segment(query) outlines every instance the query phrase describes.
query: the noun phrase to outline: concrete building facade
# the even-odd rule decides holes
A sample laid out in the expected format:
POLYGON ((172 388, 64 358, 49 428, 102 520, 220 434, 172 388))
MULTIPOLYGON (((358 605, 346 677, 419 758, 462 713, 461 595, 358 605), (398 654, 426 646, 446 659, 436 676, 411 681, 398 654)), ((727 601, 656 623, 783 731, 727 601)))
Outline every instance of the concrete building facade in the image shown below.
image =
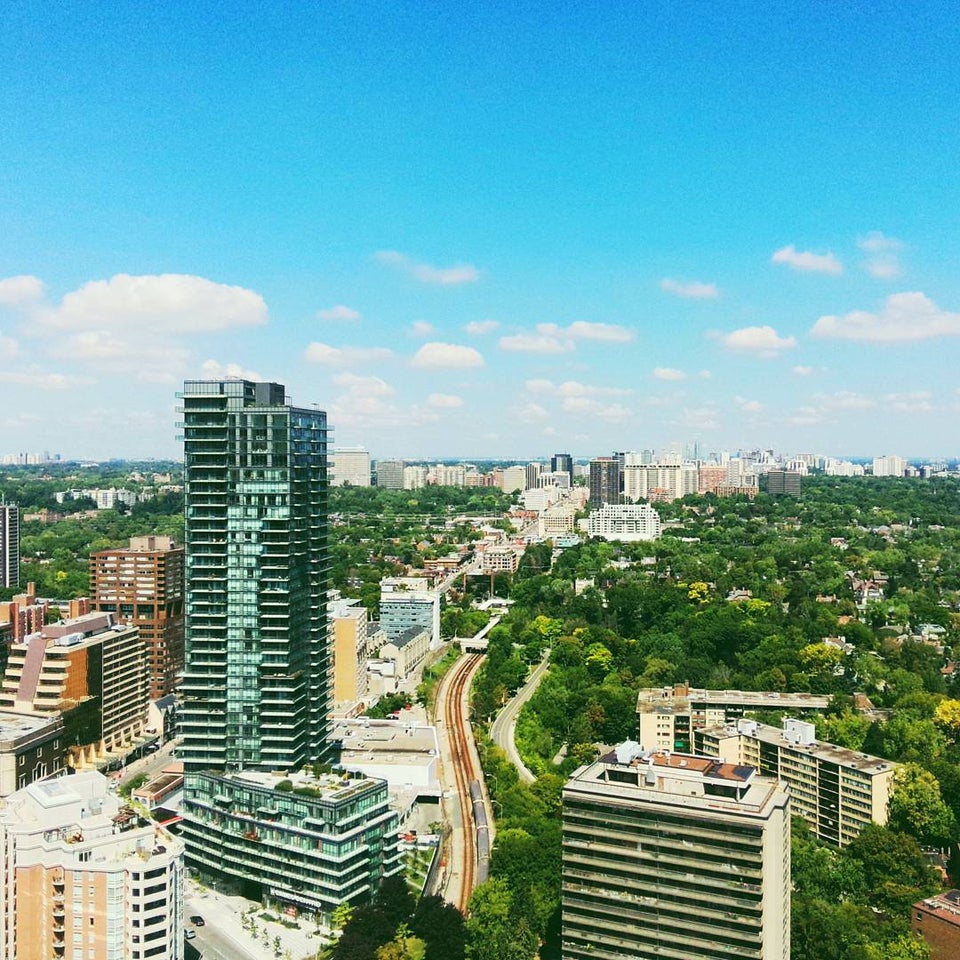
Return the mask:
POLYGON ((661 531, 661 522, 659 514, 648 504, 604 504, 601 508, 592 511, 587 519, 581 521, 582 527, 590 537, 599 537, 606 540, 618 540, 627 542, 650 541, 659 538, 661 531))
POLYGON ((334 688, 333 698, 335 710, 361 701, 366 697, 368 689, 367 674, 367 663, 370 655, 368 635, 368 613, 365 607, 354 599, 337 599, 330 604, 329 614, 333 636, 334 688))
POLYGON ((331 486, 342 486, 369 487, 371 483, 371 458, 369 452, 361 446, 352 447, 334 447, 330 456, 331 486))
POLYGON ((819 840, 845 847, 871 822, 886 824, 896 763, 816 740, 814 724, 786 717, 780 728, 745 719, 735 723, 695 730, 693 734, 695 752, 733 763, 755 766, 761 775, 779 779, 790 788, 794 815, 803 816, 819 840))
POLYGON ((562 960, 785 960, 790 957, 790 797, 777 781, 757 776, 754 769, 687 754, 649 753, 629 741, 598 761, 575 771, 563 790, 562 893, 562 960))

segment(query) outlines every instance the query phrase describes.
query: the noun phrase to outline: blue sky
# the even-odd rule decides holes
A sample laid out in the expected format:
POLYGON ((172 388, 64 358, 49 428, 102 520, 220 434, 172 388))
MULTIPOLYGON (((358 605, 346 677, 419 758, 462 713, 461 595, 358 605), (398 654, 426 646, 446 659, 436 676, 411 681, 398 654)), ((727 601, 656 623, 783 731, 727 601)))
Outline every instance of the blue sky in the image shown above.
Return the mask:
POLYGON ((23 3, 5 7, 0 62, 0 453, 46 449, 70 456, 177 456, 174 394, 184 377, 244 373, 286 383, 294 402, 325 406, 341 444, 364 444, 377 456, 535 457, 563 449, 586 456, 698 440, 706 451, 754 445, 838 455, 956 456, 960 343, 959 21, 949 4, 571 3, 342 3, 169 3, 23 3))

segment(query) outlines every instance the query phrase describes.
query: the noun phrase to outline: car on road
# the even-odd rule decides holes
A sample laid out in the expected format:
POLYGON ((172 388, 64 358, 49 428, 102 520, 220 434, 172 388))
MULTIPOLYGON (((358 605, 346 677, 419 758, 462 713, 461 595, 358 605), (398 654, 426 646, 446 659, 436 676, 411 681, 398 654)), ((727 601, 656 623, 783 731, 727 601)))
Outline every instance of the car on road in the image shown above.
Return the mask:
POLYGON ((190 922, 196 926, 200 927, 205 925, 205 921, 203 917, 199 915, 193 915, 189 917, 190 922))
POLYGON ((184 936, 186 940, 191 940, 196 938, 197 934, 196 930, 189 929, 185 931, 184 936))

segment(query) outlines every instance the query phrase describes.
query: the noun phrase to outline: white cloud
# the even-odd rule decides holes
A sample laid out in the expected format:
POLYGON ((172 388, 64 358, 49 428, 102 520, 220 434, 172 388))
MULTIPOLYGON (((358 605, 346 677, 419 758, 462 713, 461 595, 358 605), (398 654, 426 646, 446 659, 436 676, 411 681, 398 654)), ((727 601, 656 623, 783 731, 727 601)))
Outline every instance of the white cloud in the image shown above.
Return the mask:
POLYGON ((387 348, 373 347, 369 348, 351 347, 338 348, 319 342, 310 343, 304 353, 304 358, 309 362, 327 366, 350 366, 367 362, 377 362, 387 360, 393 356, 392 351, 387 348))
POLYGON ((43 283, 39 278, 29 275, 18 275, 0 280, 0 306, 18 308, 38 302, 43 299, 45 288, 43 283))
POLYGON ((381 263, 395 267, 417 280, 424 283, 445 286, 452 286, 475 282, 479 279, 480 273, 475 266, 468 264, 456 264, 450 267, 442 268, 425 263, 417 262, 406 255, 394 250, 383 250, 374 254, 374 258, 381 263))
POLYGON ((935 408, 931 402, 932 394, 928 391, 915 391, 909 392, 888 394, 884 399, 890 409, 900 412, 914 413, 919 412, 932 412, 935 408))
POLYGON ((212 379, 229 378, 237 378, 262 382, 265 378, 257 372, 245 369, 241 365, 234 363, 223 364, 214 359, 209 359, 202 364, 203 375, 212 379))
POLYGON ((561 397, 594 396, 626 396, 633 392, 629 389, 603 385, 601 386, 584 384, 577 381, 567 381, 557 384, 545 379, 532 379, 525 382, 525 389, 532 394, 549 395, 561 397))
POLYGON ((610 343, 624 343, 633 340, 635 333, 619 325, 581 321, 576 321, 565 328, 553 323, 536 324, 535 333, 521 333, 516 335, 500 337, 499 344, 501 349, 511 352, 527 352, 545 354, 571 353, 576 349, 576 340, 587 340, 610 343))
POLYGON ((821 409, 830 411, 835 410, 864 410, 876 407, 875 401, 856 392, 850 391, 839 391, 829 395, 821 394, 814 395, 812 399, 818 402, 821 409))
POLYGON ((427 321, 419 320, 412 323, 411 328, 411 334, 416 337, 423 337, 428 336, 434 332, 435 327, 427 321))
POLYGON ((439 393, 433 393, 429 395, 427 402, 429 406, 438 409, 452 409, 462 407, 463 401, 461 397, 454 395, 439 393))
POLYGON ((687 378, 687 374, 683 371, 675 368, 658 367, 653 370, 652 376, 656 379, 666 381, 682 381, 687 378))
POLYGON ((734 401, 744 413, 759 413, 764 409, 764 405, 758 401, 754 400, 749 400, 740 396, 735 396, 734 401))
POLYGON ((526 352, 542 354, 559 354, 572 352, 576 347, 571 339, 561 339, 555 336, 544 334, 519 334, 511 336, 504 336, 500 338, 499 343, 500 348, 509 352, 526 352))
POLYGON ((712 379, 713 375, 710 370, 705 369, 698 372, 698 378, 706 380, 712 379))
POLYGON ((635 333, 619 325, 596 322, 576 321, 565 328, 560 328, 552 324, 542 324, 537 326, 538 331, 576 339, 592 340, 605 342, 622 343, 633 341, 635 333))
POLYGON ((17 340, 11 337, 7 336, 0 332, 0 359, 9 359, 19 355, 19 344, 17 340))
POLYGON ((889 343, 922 340, 948 336, 960 336, 960 314, 945 311, 921 292, 904 292, 889 296, 880 312, 854 311, 841 316, 821 316, 816 322, 811 332, 814 337, 855 341, 889 343))
POLYGON ((416 353, 411 361, 411 365, 418 368, 435 369, 460 369, 482 367, 484 363, 483 356, 474 348, 466 346, 437 342, 431 342, 423 345, 416 353))
POLYGON ((346 388, 350 396, 356 398, 382 397, 391 395, 396 391, 382 379, 374 376, 363 376, 348 372, 343 372, 332 378, 334 384, 346 388))
POLYGON ((628 408, 620 404, 605 404, 595 398, 584 396, 569 396, 563 399, 562 407, 565 412, 576 414, 588 414, 592 417, 598 418, 611 422, 621 422, 630 418, 631 412, 628 408))
POLYGON ((865 252, 875 254, 880 253, 893 252, 901 249, 903 245, 901 241, 895 238, 885 236, 881 231, 872 231, 867 234, 858 238, 857 243, 858 248, 865 252))
POLYGON ((91 379, 57 373, 50 373, 38 371, 18 371, 14 372, 0 372, 0 383, 9 384, 47 391, 56 391, 69 389, 76 386, 88 385, 92 383, 91 379))
POLYGON ((809 376, 814 372, 814 368, 810 366, 797 365, 792 368, 792 373, 798 376, 809 376))
POLYGON ((664 291, 683 298, 700 299, 710 299, 719 297, 720 293, 718 288, 715 284, 698 281, 683 281, 671 278, 665 278, 660 281, 659 287, 664 291))
POLYGON ((471 335, 483 335, 491 332, 499 328, 500 324, 495 320, 490 319, 486 320, 469 322, 464 328, 467 333, 471 335))
POLYGON ((792 337, 780 337, 774 329, 768 325, 742 328, 721 336, 721 341, 728 349, 739 352, 755 353, 760 356, 768 358, 776 356, 779 352, 796 346, 796 339, 792 337))
POLYGON ((903 246, 902 242, 894 238, 886 236, 878 231, 873 231, 857 239, 857 246, 863 251, 870 255, 862 262, 862 268, 874 278, 885 280, 894 279, 903 275, 903 269, 898 257, 898 252, 903 246))
POLYGON ((538 422, 549 418, 549 412, 542 406, 535 403, 528 403, 518 411, 518 418, 521 422, 528 423, 538 422))
POLYGON ((135 276, 119 274, 106 281, 91 281, 64 296, 59 306, 39 311, 36 319, 45 326, 59 330, 100 330, 114 328, 143 330, 152 335, 167 333, 199 333, 216 332, 241 327, 261 325, 267 322, 267 307, 262 297, 249 289, 217 283, 199 276, 176 274, 135 276))
POLYGON ((362 314, 358 311, 348 306, 341 304, 335 306, 317 311, 317 319, 329 322, 337 322, 342 321, 351 322, 358 321, 362 318, 362 314))
POLYGON ((670 422, 676 425, 682 426, 694 430, 716 430, 720 426, 716 409, 708 404, 699 407, 689 408, 683 408, 676 419, 670 422))
POLYGON ((798 271, 805 272, 815 272, 836 275, 843 273, 843 265, 833 253, 819 254, 811 252, 797 251, 792 244, 776 251, 771 258, 772 262, 785 264, 798 271))

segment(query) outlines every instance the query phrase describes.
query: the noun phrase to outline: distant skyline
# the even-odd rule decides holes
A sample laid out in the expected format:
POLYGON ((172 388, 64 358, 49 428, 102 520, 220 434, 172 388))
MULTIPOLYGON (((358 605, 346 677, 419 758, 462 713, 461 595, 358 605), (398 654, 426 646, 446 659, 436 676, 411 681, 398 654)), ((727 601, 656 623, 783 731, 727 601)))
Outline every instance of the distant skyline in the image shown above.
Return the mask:
POLYGON ((0 448, 96 458, 180 457, 175 394, 184 379, 238 374, 286 383, 293 402, 327 409, 337 445, 363 444, 375 458, 528 458, 568 450, 580 456, 698 441, 705 450, 757 447, 840 456, 956 457, 960 391, 960 178, 957 174, 960 24, 948 4, 734 4, 714 8, 678 3, 483 4, 462 10, 434 2, 345 4, 285 4, 281 13, 249 4, 22 3, 5 10, 0 40, 0 171, 0 448))

